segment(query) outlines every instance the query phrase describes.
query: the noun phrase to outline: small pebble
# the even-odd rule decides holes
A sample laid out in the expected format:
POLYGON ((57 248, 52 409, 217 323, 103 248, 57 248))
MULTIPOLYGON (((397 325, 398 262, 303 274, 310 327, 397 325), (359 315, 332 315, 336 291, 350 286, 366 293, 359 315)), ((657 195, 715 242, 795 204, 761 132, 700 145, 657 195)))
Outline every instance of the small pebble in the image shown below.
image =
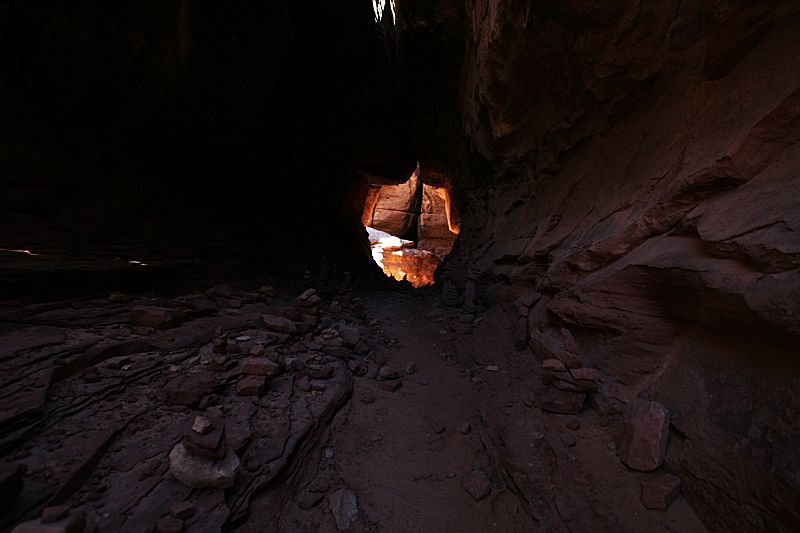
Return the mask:
POLYGON ((446 430, 446 426, 443 424, 437 424, 434 426, 434 430, 436 434, 440 434, 444 432, 446 430))
POLYGON ((461 426, 460 431, 461 433, 466 435, 467 434, 471 431, 471 424, 468 422, 466 422, 461 426))

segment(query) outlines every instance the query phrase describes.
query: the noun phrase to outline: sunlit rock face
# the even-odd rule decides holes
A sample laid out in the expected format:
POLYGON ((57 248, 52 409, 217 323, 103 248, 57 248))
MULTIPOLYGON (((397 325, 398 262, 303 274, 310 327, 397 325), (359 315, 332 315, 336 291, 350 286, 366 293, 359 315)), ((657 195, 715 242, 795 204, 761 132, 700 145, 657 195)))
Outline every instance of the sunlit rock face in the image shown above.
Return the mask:
POLYGON ((381 187, 368 226, 399 237, 405 236, 415 228, 420 210, 421 196, 421 189, 422 185, 418 177, 418 172, 415 171, 411 178, 405 183, 397 185, 381 187))
POLYGON ((406 279, 416 287, 432 284, 435 270, 452 248, 458 231, 451 220, 450 201, 446 189, 434 187, 421 183, 416 171, 406 183, 390 186, 382 186, 375 199, 366 201, 365 211, 371 210, 371 214, 361 216, 368 226, 373 258, 386 274, 399 280, 406 279), (408 237, 404 241, 397 237, 408 237), (381 235, 372 230, 386 233, 381 235))
POLYGON ((793 502, 800 500, 800 364, 796 348, 800 343, 800 178, 800 5, 796 2, 544 2, 499 3, 479 0, 466 2, 398 2, 399 46, 409 94, 415 95, 411 129, 426 142, 418 152, 422 182, 449 188, 461 214, 461 231, 453 251, 436 273, 463 288, 468 272, 477 277, 478 291, 485 302, 505 305, 525 348, 520 357, 550 358, 561 342, 560 327, 569 328, 586 363, 601 370, 601 390, 591 395, 594 407, 607 417, 624 410, 639 395, 667 406, 672 426, 664 469, 681 477, 684 493, 712 530, 733 531, 800 529, 800 516, 793 502))

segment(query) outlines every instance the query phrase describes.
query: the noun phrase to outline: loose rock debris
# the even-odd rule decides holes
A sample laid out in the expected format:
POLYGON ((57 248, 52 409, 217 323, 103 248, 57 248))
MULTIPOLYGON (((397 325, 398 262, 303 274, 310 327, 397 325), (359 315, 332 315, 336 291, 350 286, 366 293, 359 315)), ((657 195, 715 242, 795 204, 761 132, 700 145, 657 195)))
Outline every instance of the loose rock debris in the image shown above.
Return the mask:
MULTIPOLYGON (((579 512, 600 523, 625 519, 631 505, 664 510, 679 493, 680 481, 669 476, 655 481, 635 478, 606 447, 611 438, 597 414, 585 412, 583 399, 602 376, 582 366, 576 353, 539 364, 546 387, 521 380, 532 388, 521 402, 506 381, 520 374, 506 357, 515 349, 485 342, 486 310, 472 307, 468 312, 440 306, 436 297, 371 294, 356 300, 349 282, 317 291, 311 287, 292 293, 267 287, 251 291, 226 285, 172 300, 121 298, 82 302, 82 310, 95 307, 107 310, 96 324, 69 325, 76 308, 70 304, 54 304, 56 324, 24 325, 4 337, 2 387, 10 401, 1 414, 0 501, 6 502, 1 527, 38 532, 44 523, 68 531, 218 531, 228 529, 286 531, 298 528, 379 531, 447 521, 460 531, 480 531, 489 523, 501 523, 506 531, 524 531, 547 522, 558 530, 580 531, 579 512), (599 475, 583 465, 582 455, 636 485, 618 493, 625 499, 599 498, 595 489, 599 475), (481 379, 474 378, 469 366, 475 357, 495 359, 481 379), (473 323, 475 327, 442 340, 439 325, 473 323), (444 322, 414 324, 413 316, 435 315, 444 322), (590 431, 602 432, 596 443, 586 444, 590 431)), ((631 422, 629 459, 663 454, 660 445, 646 453, 639 450, 650 441, 637 422, 631 422)), ((703 531, 692 519, 688 530, 703 531)))

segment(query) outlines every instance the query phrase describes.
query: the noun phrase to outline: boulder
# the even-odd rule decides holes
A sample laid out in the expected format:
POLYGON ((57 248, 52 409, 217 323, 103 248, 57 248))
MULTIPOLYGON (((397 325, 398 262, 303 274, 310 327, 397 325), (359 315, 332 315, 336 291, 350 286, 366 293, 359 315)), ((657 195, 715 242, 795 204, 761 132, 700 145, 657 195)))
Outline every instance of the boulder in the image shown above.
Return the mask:
POLYGON ((242 372, 246 374, 264 376, 274 376, 280 373, 280 366, 277 364, 266 358, 252 357, 248 357, 242 361, 242 372))
POLYGON ((668 474, 656 480, 646 481, 642 482, 642 491, 641 500, 646 509, 655 509, 666 510, 673 499, 680 493, 681 485, 681 480, 676 476, 668 474))
POLYGON ((348 489, 341 489, 331 494, 329 502, 330 509, 334 517, 339 530, 344 531, 348 529, 352 522, 356 520, 358 516, 357 498, 354 492, 348 489))
POLYGON ((178 376, 170 380, 164 388, 164 390, 173 404, 180 405, 193 405, 197 403, 205 396, 215 392, 217 385, 217 380, 212 374, 206 371, 202 371, 194 374, 178 376))
POLYGON ((490 491, 490 480, 488 475, 482 471, 478 470, 474 470, 463 479, 462 486, 474 499, 479 500, 487 496, 490 491))
POLYGON ((237 394, 244 396, 259 396, 264 392, 266 384, 266 377, 258 375, 247 375, 242 380, 237 383, 237 394))
POLYGON ((621 429, 620 450, 619 456, 621 461, 630 468, 641 471, 650 471, 654 470, 662 465, 665 453, 669 429, 669 413, 665 407, 657 402, 637 399, 624 415, 621 429))

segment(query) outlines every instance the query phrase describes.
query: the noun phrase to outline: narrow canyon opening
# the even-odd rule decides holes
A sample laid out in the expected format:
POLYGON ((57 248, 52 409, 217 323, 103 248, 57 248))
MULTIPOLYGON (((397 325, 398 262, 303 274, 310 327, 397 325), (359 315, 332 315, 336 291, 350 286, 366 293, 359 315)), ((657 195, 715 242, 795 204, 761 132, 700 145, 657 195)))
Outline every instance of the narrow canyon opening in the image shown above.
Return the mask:
POLYGON ((517 1, 412 0, 80 2, 0 1, 0 155, 0 532, 400 532, 789 531, 800 531, 800 238, 800 4, 797 0, 517 1))
POLYGON ((446 190, 423 184, 419 178, 419 165, 409 179, 403 184, 374 187, 370 189, 362 220, 368 231, 372 258, 386 275, 400 281, 406 280, 417 288, 433 284, 435 270, 451 250, 458 232, 458 226, 450 206, 450 198, 446 190))

